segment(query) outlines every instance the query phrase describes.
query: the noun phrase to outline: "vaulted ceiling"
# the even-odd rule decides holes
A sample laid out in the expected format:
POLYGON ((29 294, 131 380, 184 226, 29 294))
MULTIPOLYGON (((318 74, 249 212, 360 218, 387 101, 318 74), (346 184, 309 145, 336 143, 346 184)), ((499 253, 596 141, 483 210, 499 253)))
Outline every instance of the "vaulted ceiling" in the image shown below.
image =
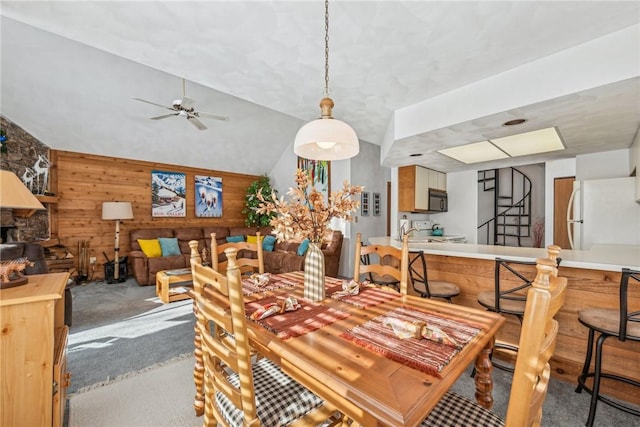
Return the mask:
MULTIPOLYGON (((324 82, 324 5, 322 1, 243 1, 149 2, 1 1, 1 114, 51 147, 57 149, 256 174, 270 171, 304 122, 318 117, 324 82), (168 112, 160 107, 132 100, 133 96, 167 106, 182 95, 182 78, 186 78, 186 94, 195 100, 196 109, 230 117, 229 122, 202 118, 208 129, 201 131, 182 118, 148 119, 168 112)), ((335 103, 334 116, 351 124, 361 140, 380 145, 383 165, 421 164, 444 172, 499 166, 498 162, 467 166, 437 153, 438 149, 556 125, 567 149, 559 152, 508 160, 512 165, 629 147, 640 124, 640 4, 636 2, 572 2, 330 1, 330 90, 335 103), (503 127, 500 123, 522 117, 528 120, 516 130, 503 127)))

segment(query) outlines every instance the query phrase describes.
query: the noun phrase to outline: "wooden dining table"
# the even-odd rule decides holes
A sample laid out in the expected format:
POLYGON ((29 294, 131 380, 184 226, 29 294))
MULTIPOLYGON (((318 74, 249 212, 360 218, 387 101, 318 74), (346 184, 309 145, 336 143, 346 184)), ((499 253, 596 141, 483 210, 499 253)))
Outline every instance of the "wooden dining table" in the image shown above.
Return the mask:
MULTIPOLYGON (((315 329, 298 335, 286 336, 251 320, 247 322, 251 344, 256 351, 278 364, 284 372, 336 407, 346 416, 364 426, 417 426, 425 418, 471 363, 475 363, 475 397, 479 404, 489 409, 493 406, 492 390, 493 386, 490 355, 495 336, 505 319, 496 313, 439 301, 399 294, 390 289, 382 291, 392 293, 371 306, 355 305, 329 297, 318 303, 320 308, 340 315, 315 329), (428 315, 475 325, 477 332, 448 362, 439 372, 429 372, 411 367, 411 363, 394 360, 344 337, 355 328, 400 309, 416 310, 428 315)), ((286 279, 288 286, 261 292, 248 291, 244 297, 248 313, 250 307, 270 298, 282 298, 291 295, 303 301, 304 272, 293 272, 280 275, 273 275, 272 279, 286 279)), ((200 347, 200 337, 195 336, 195 369, 196 397, 194 405, 197 414, 201 415, 204 408, 202 351, 200 347)), ((343 280, 326 277, 327 289, 342 285, 343 280)), ((331 315, 317 314, 319 318, 331 315)))

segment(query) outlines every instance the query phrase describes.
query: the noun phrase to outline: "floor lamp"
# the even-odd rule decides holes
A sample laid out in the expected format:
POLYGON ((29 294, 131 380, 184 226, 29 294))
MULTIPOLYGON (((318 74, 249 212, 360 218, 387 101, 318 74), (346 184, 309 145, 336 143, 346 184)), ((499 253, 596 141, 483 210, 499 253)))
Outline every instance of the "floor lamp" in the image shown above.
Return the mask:
POLYGON ((117 283, 119 280, 119 227, 120 220, 133 218, 132 207, 130 202, 103 202, 102 209, 102 220, 115 220, 115 248, 114 271, 114 279, 117 283))

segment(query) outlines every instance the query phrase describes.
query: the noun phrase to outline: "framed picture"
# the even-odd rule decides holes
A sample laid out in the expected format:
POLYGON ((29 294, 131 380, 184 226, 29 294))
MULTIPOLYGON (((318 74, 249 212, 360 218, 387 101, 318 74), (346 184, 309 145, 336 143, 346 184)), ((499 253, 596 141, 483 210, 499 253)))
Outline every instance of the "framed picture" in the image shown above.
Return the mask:
POLYGON ((196 217, 222 217, 223 208, 222 189, 222 177, 216 177, 197 175, 195 177, 195 211, 196 217))
POLYGON ((297 167, 307 173, 314 188, 327 196, 327 201, 331 191, 331 162, 326 160, 318 160, 320 161, 305 159, 298 156, 297 167))
POLYGON ((369 192, 362 192, 361 195, 361 215, 364 216, 368 216, 369 214, 369 192))
POLYGON ((169 172, 154 170, 151 174, 152 217, 186 217, 186 203, 185 199, 186 191, 186 173, 169 172))
POLYGON ((373 197, 373 215, 375 216, 379 216, 381 215, 381 211, 380 204, 381 203, 380 198, 380 193, 372 193, 373 197))

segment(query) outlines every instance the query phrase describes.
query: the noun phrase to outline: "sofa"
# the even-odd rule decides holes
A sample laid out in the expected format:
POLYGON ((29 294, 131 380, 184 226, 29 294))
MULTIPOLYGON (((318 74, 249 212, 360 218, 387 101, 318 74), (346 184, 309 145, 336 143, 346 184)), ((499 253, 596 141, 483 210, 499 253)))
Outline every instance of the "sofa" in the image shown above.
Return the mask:
MULTIPOLYGON (((190 252, 189 241, 197 239, 200 253, 206 248, 210 252, 211 244, 210 233, 216 233, 216 240, 219 245, 227 242, 227 237, 243 235, 245 242, 248 236, 256 235, 256 231, 260 231, 262 236, 271 235, 272 227, 225 227, 216 226, 212 227, 164 228, 152 228, 134 229, 129 232, 130 238, 131 251, 128 255, 133 276, 139 285, 155 285, 155 276, 158 271, 185 268, 190 267, 190 252), (148 257, 143 251, 138 240, 151 240, 159 238, 176 238, 180 254, 165 256, 148 257)), ((287 242, 276 242, 273 251, 263 251, 265 272, 276 274, 304 270, 304 256, 298 256, 297 252, 300 242, 285 241, 287 242)), ((338 275, 343 237, 341 231, 332 231, 330 239, 326 239, 321 248, 325 256, 325 274, 334 277, 338 275)))

